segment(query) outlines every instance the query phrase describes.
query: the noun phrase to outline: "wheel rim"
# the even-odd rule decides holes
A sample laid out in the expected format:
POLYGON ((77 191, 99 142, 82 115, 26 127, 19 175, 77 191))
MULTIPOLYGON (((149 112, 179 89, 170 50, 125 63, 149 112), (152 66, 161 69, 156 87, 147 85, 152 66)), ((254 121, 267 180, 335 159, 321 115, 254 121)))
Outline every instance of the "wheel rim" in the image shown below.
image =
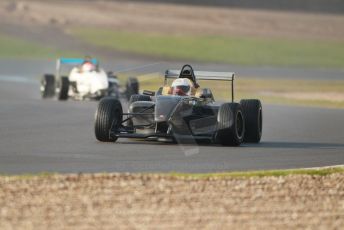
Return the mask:
POLYGON ((243 136, 244 128, 244 124, 243 117, 241 112, 238 112, 236 118, 236 132, 237 136, 241 139, 243 136))
POLYGON ((121 118, 120 111, 119 109, 115 109, 113 112, 114 116, 112 122, 110 130, 111 128, 111 130, 116 129, 119 127, 121 120, 120 122, 121 118))

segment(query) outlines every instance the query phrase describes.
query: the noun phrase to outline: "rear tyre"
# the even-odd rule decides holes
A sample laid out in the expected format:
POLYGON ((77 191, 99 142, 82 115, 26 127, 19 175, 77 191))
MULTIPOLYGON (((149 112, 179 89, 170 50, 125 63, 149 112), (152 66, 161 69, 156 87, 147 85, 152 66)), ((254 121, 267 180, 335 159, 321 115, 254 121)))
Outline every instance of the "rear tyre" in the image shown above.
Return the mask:
POLYGON ((58 97, 59 100, 67 100, 68 98, 69 87, 70 83, 68 77, 61 77, 59 84, 58 97))
POLYGON ((119 128, 121 124, 123 115, 123 112, 122 107, 120 101, 115 98, 110 97, 106 97, 102 99, 101 99, 98 105, 98 106, 95 117, 95 135, 97 139, 98 140, 104 142, 114 142, 118 139, 115 137, 110 138, 110 130, 115 130, 119 128))
POLYGON ((126 87, 126 94, 128 101, 132 95, 140 93, 139 92, 139 83, 136 77, 130 77, 127 82, 126 87))
POLYGON ((118 100, 120 96, 119 93, 119 88, 117 84, 112 82, 109 82, 109 85, 108 96, 111 96, 117 98, 118 100))
POLYGON ((245 100, 241 100, 240 103, 242 106, 243 111, 245 119, 245 131, 244 142, 253 143, 259 143, 261 139, 262 133, 262 106, 260 100, 256 99, 247 99, 245 100))
POLYGON ((46 74, 42 76, 40 89, 42 98, 44 99, 49 98, 51 98, 55 96, 55 76, 51 74, 46 74))
POLYGON ((243 141, 245 129, 245 123, 243 114, 241 106, 239 103, 225 103, 220 106, 218 113, 217 122, 217 131, 215 136, 215 140, 221 144, 227 146, 239 146, 243 141))

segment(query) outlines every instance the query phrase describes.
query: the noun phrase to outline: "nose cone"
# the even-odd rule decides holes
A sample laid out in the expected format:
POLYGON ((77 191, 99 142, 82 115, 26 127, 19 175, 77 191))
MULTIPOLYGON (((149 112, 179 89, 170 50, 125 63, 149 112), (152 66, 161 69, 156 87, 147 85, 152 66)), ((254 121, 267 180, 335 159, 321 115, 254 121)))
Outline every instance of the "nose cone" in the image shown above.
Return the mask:
POLYGON ((172 112, 182 98, 183 97, 175 96, 158 96, 156 100, 155 113, 155 121, 157 122, 161 122, 166 121, 169 119, 172 112))
POLYGON ((108 89, 109 85, 108 86, 108 81, 107 76, 104 75, 100 73, 95 73, 97 74, 92 74, 94 75, 90 78, 91 80, 91 89, 92 93, 94 93, 100 90, 103 90, 108 89))

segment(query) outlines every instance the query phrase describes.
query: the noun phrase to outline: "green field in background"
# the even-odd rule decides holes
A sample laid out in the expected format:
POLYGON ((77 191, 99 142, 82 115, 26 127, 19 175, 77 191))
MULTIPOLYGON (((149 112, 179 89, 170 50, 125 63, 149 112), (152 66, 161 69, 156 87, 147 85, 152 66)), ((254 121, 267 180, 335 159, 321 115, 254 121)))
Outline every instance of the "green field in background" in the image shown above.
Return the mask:
POLYGON ((204 36, 155 34, 120 32, 116 32, 105 29, 78 29, 74 28, 69 32, 76 37, 91 44, 112 49, 117 50, 168 58, 212 62, 219 62, 243 65, 291 66, 296 67, 311 67, 344 68, 344 42, 315 41, 301 40, 292 40, 238 37, 210 36, 204 36))
MULTIPOLYGON (((258 78, 238 77, 235 81, 235 100, 238 101, 245 98, 257 98, 261 99, 263 103, 279 104, 286 105, 295 105, 321 107, 332 108, 344 108, 344 100, 335 101, 334 98, 321 98, 321 96, 325 96, 328 94, 335 94, 340 97, 344 98, 344 80, 329 81, 323 80, 296 80, 274 79, 264 79, 258 78), (293 94, 304 94, 310 98, 293 98, 293 94)), ((146 90, 157 91, 163 84, 163 75, 156 73, 141 75, 137 73, 134 72, 130 73, 123 73, 118 75, 120 81, 124 84, 129 76, 137 76, 140 83, 140 90, 146 90)), ((202 81, 198 81, 202 88, 210 88, 212 91, 216 100, 223 101, 229 101, 231 97, 230 84, 229 82, 211 81, 202 81)))
POLYGON ((68 51, 64 51, 58 50, 48 47, 43 46, 35 43, 26 41, 23 39, 18 38, 2 34, 0 34, 0 58, 56 58, 61 56, 65 56, 70 57, 77 55, 76 54, 68 51))

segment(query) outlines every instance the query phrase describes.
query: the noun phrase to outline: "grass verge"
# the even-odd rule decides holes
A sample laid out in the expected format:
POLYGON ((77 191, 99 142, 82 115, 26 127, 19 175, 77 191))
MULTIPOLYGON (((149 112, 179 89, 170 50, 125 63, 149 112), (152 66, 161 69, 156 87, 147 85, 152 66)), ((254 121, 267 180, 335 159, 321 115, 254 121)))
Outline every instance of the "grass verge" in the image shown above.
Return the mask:
POLYGON ((188 177, 186 178, 203 179, 214 178, 237 177, 261 177, 274 176, 279 177, 277 176, 300 175, 311 175, 324 176, 336 173, 344 173, 344 167, 327 167, 325 168, 303 169, 276 170, 263 170, 255 171, 239 172, 241 171, 235 172, 210 173, 171 173, 168 175, 174 176, 178 178, 183 178, 188 177))
MULTIPOLYGON (((253 177, 264 177, 273 176, 275 177, 293 175, 304 175, 325 176, 336 173, 344 173, 344 166, 337 166, 333 167, 314 168, 304 169, 298 169, 276 170, 269 170, 247 171, 220 172, 218 173, 180 173, 176 172, 166 173, 144 173, 140 175, 170 176, 178 178, 204 179, 215 178, 233 178, 242 177, 246 178, 253 177)), ((0 177, 8 177, 14 179, 22 179, 43 178, 47 178, 62 175, 64 174, 44 172, 43 173, 31 174, 9 175, 4 174, 0 175, 0 177)), ((95 173, 98 175, 110 175, 113 173, 95 173)), ((137 174, 138 173, 133 173, 133 175, 137 174)))
POLYGON ((2 34, 0 34, 0 58, 21 58, 25 59, 44 58, 56 58, 61 56, 72 57, 78 54, 68 51, 64 51, 58 50, 23 40, 23 39, 2 34))
POLYGON ((120 32, 116 32, 105 29, 86 29, 74 28, 69 32, 74 36, 93 45, 104 47, 112 49, 136 53, 170 58, 211 62, 219 62, 243 65, 258 65, 281 66, 306 67, 317 67, 340 68, 344 68, 344 42, 317 41, 299 40, 272 39, 241 37, 209 36, 175 35, 120 32))

